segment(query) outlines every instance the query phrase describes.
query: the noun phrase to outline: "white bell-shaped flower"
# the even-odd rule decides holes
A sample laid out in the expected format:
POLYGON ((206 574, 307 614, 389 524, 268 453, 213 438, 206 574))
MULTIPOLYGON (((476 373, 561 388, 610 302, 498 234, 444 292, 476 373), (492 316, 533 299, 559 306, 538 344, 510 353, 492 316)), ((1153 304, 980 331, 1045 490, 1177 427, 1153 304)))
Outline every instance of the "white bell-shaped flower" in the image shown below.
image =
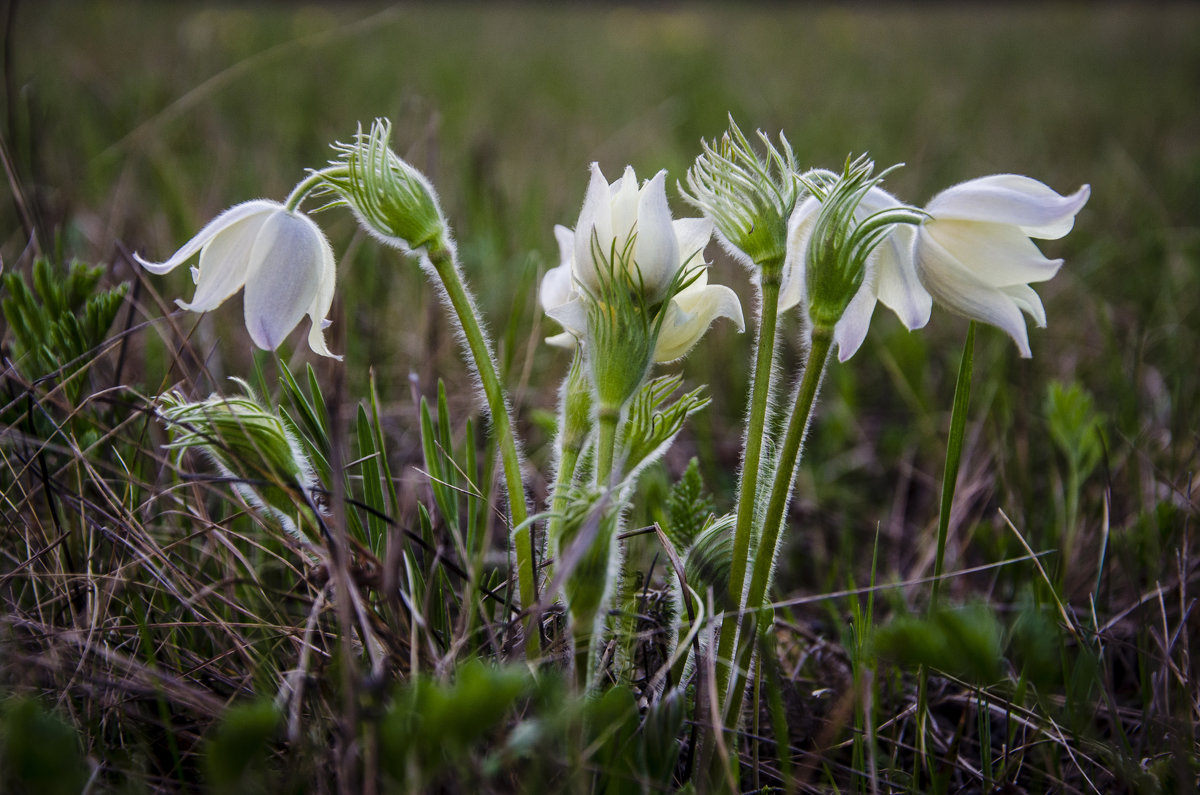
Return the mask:
POLYGON ((611 273, 612 278, 624 278, 633 286, 640 287, 649 304, 660 300, 670 285, 680 264, 680 251, 665 191, 665 171, 660 171, 640 188, 633 167, 627 167, 622 177, 609 185, 597 164, 592 163, 590 181, 574 235, 575 279, 586 289, 594 294, 601 293, 603 281, 610 277, 610 270, 625 268, 626 273, 611 273))
MULTIPOLYGON (((872 252, 867 260, 861 286, 851 299, 834 328, 834 340, 837 344, 839 360, 844 362, 856 352, 865 338, 876 303, 880 301, 894 311, 906 328, 912 330, 923 327, 930 319, 932 299, 918 280, 914 264, 913 249, 916 232, 909 223, 895 224, 886 237, 872 252)), ((789 221, 788 244, 779 297, 779 311, 782 312, 805 303, 807 250, 821 209, 821 201, 811 196, 796 207, 789 221)), ((890 194, 878 187, 872 187, 862 198, 854 213, 857 220, 861 221, 876 213, 904 206, 890 194)))
POLYGON ((1067 234, 1091 193, 1087 185, 1064 197, 1041 182, 1025 176, 1006 174, 979 178, 954 186, 936 195, 925 208, 930 218, 918 230, 915 252, 917 273, 922 283, 939 303, 954 312, 1001 328, 1014 339, 1023 358, 1032 356, 1023 312, 1031 316, 1039 327, 1047 325, 1042 301, 1029 284, 1048 280, 1057 273, 1064 260, 1046 258, 1029 238, 1058 239, 1067 234))
POLYGON ((340 360, 326 348, 323 331, 330 322, 326 319, 333 302, 336 264, 331 247, 321 230, 308 216, 271 200, 253 200, 231 207, 209 223, 169 259, 160 263, 149 262, 135 254, 138 264, 154 274, 165 274, 199 254, 199 264, 191 270, 197 289, 191 301, 176 300, 179 307, 196 312, 209 312, 245 286, 244 311, 246 325, 254 344, 265 350, 275 350, 306 313, 312 321, 308 341, 313 352, 340 360))

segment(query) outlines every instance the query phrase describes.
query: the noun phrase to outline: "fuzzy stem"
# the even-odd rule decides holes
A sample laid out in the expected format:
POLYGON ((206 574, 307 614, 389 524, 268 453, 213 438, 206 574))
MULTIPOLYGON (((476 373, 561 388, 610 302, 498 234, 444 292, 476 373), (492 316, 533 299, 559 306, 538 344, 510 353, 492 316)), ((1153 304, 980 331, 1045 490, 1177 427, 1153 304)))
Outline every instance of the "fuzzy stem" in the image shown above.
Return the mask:
POLYGON ((598 419, 599 433, 597 451, 597 458, 595 474, 597 485, 607 487, 612 484, 617 432, 621 411, 618 407, 608 406, 601 404, 598 410, 598 419))
MULTIPOLYGON (((740 608, 747 622, 743 635, 751 640, 756 636, 758 615, 773 574, 773 567, 785 511, 790 498, 796 465, 810 421, 815 400, 832 345, 832 328, 817 325, 812 331, 812 340, 791 416, 786 431, 765 515, 749 588, 740 608)), ((741 710, 746 673, 753 654, 754 642, 739 644, 737 664, 731 671, 731 683, 726 693, 724 720, 727 728, 736 729, 741 710)))
MULTIPOLYGON (((775 340, 780 286, 780 267, 763 266, 761 278, 761 316, 758 332, 757 349, 745 439, 745 450, 742 467, 729 582, 730 603, 740 603, 743 593, 753 526, 764 432, 771 396, 775 340)), ((717 693, 723 692, 729 677, 729 667, 726 661, 730 660, 741 623, 741 614, 726 617, 722 623, 716 661, 717 693)))
POLYGON ((291 212, 295 212, 302 201, 306 198, 308 194, 329 177, 342 177, 349 174, 349 166, 341 165, 336 165, 323 169, 311 171, 309 175, 294 187, 284 203, 285 209, 291 212))
MULTIPOLYGON (((528 609, 537 602, 532 534, 528 524, 520 457, 517 449, 506 395, 497 373, 491 347, 483 332, 457 267, 454 255, 446 245, 434 244, 428 250, 429 260, 440 279, 461 326, 490 410, 492 427, 501 454, 512 525, 516 529, 513 533, 520 601, 523 608, 528 609)), ((531 658, 540 654, 540 637, 538 631, 528 631, 526 635, 526 655, 531 658)))

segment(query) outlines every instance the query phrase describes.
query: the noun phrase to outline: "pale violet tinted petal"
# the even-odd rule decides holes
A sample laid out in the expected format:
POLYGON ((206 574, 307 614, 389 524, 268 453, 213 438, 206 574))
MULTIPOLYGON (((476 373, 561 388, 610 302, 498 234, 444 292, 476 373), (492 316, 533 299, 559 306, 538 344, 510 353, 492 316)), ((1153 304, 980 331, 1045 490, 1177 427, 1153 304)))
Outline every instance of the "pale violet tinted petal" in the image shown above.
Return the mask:
POLYGON ((891 309, 909 330, 925 327, 931 315, 932 298, 921 284, 916 272, 914 260, 914 250, 916 231, 911 225, 904 224, 895 226, 873 255, 876 278, 875 293, 879 300, 891 309))
POLYGON ((803 304, 806 287, 806 259, 808 246, 820 209, 820 201, 814 197, 810 196, 796 207, 789 219, 786 252, 779 297, 778 311, 782 312, 803 304))
POLYGON ((637 225, 637 235, 634 253, 634 260, 639 269, 645 289, 651 296, 660 297, 674 277, 680 263, 680 251, 665 191, 665 171, 659 171, 642 189, 638 206, 637 225))
POLYGON ((268 200, 252 200, 230 207, 212 220, 196 235, 167 260, 161 263, 148 262, 135 252, 134 258, 145 269, 156 274, 165 274, 191 258, 226 227, 253 216, 268 214, 282 208, 279 203, 268 200))
POLYGON ((955 260, 954 256, 927 235, 922 235, 917 250, 917 269, 922 282, 936 300, 948 309, 964 316, 996 326, 1010 335, 1016 343, 1022 356, 1026 358, 1031 356, 1026 325, 1020 309, 1011 296, 1001 290, 982 282, 955 260))
POLYGON ((849 303, 834 328, 834 340, 838 346, 838 357, 840 362, 845 362, 858 350, 865 338, 876 303, 875 290, 865 281, 849 303))
POLYGON ((298 323, 312 305, 320 285, 323 263, 323 235, 313 222, 304 215, 281 210, 270 216, 263 225, 254 244, 244 298, 244 311, 247 328, 254 343, 263 350, 274 350, 298 323))
POLYGON ((684 357, 717 318, 724 317, 733 320, 740 332, 744 331, 745 325, 741 304, 733 290, 720 284, 701 287, 692 286, 676 295, 665 310, 667 314, 663 322, 653 355, 656 362, 668 362, 684 357))
POLYGON ((570 300, 574 285, 569 263, 551 269, 544 275, 539 290, 539 300, 544 311, 560 305, 570 300))
POLYGON ((201 312, 211 311, 243 287, 247 280, 251 255, 255 241, 271 214, 256 214, 244 218, 225 227, 205 245, 201 251, 198 268, 192 271, 197 285, 192 302, 176 301, 180 307, 190 311, 201 312))
POLYGON ((578 337, 586 336, 588 316, 588 305, 582 298, 575 298, 563 304, 547 309, 546 314, 552 319, 558 322, 567 331, 578 337))
POLYGON ((935 218, 923 224, 920 234, 925 238, 934 240, 983 283, 995 287, 1001 287, 1049 280, 1056 274, 1062 265, 1062 259, 1052 260, 1045 257, 1031 240, 1017 227, 1002 224, 944 220, 935 218))
POLYGON ((321 256, 320 277, 317 291, 307 313, 311 322, 308 340, 310 348, 317 354, 339 360, 343 358, 329 351, 324 336, 324 330, 330 322, 327 318, 332 306, 336 284, 336 263, 332 249, 324 235, 318 229, 321 245, 321 256))
POLYGON ((593 247, 597 247, 604 258, 610 256, 612 233, 611 203, 608 184, 597 163, 592 163, 591 175, 584 202, 575 230, 574 253, 576 278, 590 291, 598 291, 600 287, 599 273, 593 255, 593 247))
POLYGON ((1055 239, 1063 236, 1072 228, 1075 216, 1086 203, 1091 189, 1085 185, 1069 196, 1062 196, 1040 181, 1020 175, 1003 174, 974 179, 952 187, 940 193, 931 200, 926 209, 934 218, 1004 224, 1020 227, 1027 235, 1045 239, 1055 239))

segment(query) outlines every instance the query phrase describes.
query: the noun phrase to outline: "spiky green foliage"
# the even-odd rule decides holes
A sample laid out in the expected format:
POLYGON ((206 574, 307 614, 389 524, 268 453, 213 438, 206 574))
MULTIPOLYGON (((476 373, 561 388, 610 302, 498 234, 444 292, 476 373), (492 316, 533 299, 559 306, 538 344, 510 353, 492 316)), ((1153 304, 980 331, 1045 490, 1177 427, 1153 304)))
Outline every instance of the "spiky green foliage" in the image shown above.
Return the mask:
POLYGON ((700 473, 699 460, 694 457, 689 461, 687 468, 674 485, 668 495, 666 508, 667 522, 663 529, 665 533, 675 547, 682 552, 688 549, 704 527, 715 510, 715 502, 712 495, 706 488, 700 473))
MULTIPOLYGON (((104 340, 128 291, 128 283, 123 283, 107 290, 97 290, 105 268, 74 261, 63 271, 44 258, 35 259, 29 276, 16 272, 3 274, 4 297, 0 304, 12 335, 12 359, 27 377, 36 379, 61 370, 60 377, 64 380, 87 363, 87 354, 92 353, 104 340)), ((77 394, 81 387, 74 385, 72 392, 77 394)))
POLYGON ((684 380, 678 375, 666 375, 647 381, 631 401, 624 430, 625 472, 634 472, 650 463, 662 454, 682 428, 688 417, 707 406, 711 402, 703 385, 669 402, 670 396, 678 390, 684 380))

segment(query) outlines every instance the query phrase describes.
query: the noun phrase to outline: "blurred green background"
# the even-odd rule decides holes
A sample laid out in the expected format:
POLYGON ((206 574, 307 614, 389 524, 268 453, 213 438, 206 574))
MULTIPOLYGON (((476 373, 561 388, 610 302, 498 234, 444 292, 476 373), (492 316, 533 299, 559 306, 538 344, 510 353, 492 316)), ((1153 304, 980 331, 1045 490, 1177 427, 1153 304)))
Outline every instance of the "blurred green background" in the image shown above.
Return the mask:
MULTIPOLYGON (((838 167, 849 153, 870 152, 880 165, 907 164, 886 183, 900 198, 919 204, 954 182, 1001 171, 1032 175, 1064 193, 1090 182, 1093 196, 1070 237, 1043 246, 1068 262, 1056 280, 1041 287, 1051 325, 1031 333, 1034 360, 1021 361, 1010 341, 990 328, 980 335, 960 525, 972 530, 952 542, 951 566, 972 547, 989 560, 1015 549, 993 518, 998 505, 1040 542, 1053 545, 1063 463, 1048 432, 1044 395, 1051 380, 1082 384, 1105 423, 1105 463, 1081 497, 1081 520, 1095 532, 1107 497, 1114 528, 1133 528, 1161 502, 1194 512, 1189 484, 1197 465, 1200 255, 1200 7, 1162 4, 874 5, 703 4, 450 4, 53 2, 9 4, 5 62, 5 142, 20 201, 3 202, 0 247, 7 269, 25 267, 32 223, 45 249, 109 265, 111 281, 134 280, 139 319, 157 318, 191 288, 186 273, 147 279, 131 270, 124 249, 162 260, 220 210, 248 198, 283 198, 305 172, 330 158, 329 143, 382 115, 395 121, 395 147, 432 177, 460 243, 465 269, 501 347, 534 464, 548 460, 539 410, 550 409, 566 357, 537 343, 550 329, 534 306, 535 273, 557 263, 553 224, 574 225, 592 160, 614 178, 628 162, 644 177, 663 167, 680 180, 705 139, 722 134, 729 113, 744 127, 786 132, 803 166, 838 167)), ((946 424, 965 322, 937 309, 927 330, 909 335, 881 308, 863 350, 829 376, 792 518, 805 526, 803 546, 792 545, 784 588, 830 586, 847 573, 839 562, 864 560, 878 525, 890 568, 911 575, 928 571, 946 424)), ((474 406, 451 332, 416 266, 358 239, 345 212, 318 216, 342 258, 331 339, 344 364, 317 363, 323 378, 345 378, 350 404, 364 393, 368 368, 375 367, 395 437, 416 454, 409 373, 425 395, 444 376, 459 407, 474 406)), ((720 323, 682 366, 689 384, 709 382, 715 400, 666 464, 675 475, 693 453, 726 507, 737 460, 750 340, 720 323)), ((245 374, 251 365, 237 300, 202 320, 192 339, 217 374, 245 374)), ((163 371, 173 330, 159 322, 138 336, 131 361, 150 391, 181 376, 163 371)), ((746 274, 713 246, 713 280, 750 295, 746 274)), ((784 362, 796 365, 798 324, 791 320, 784 362)), ((1153 568, 1154 556, 1120 564, 1153 568)), ((676 215, 691 212, 675 194, 676 215)))

